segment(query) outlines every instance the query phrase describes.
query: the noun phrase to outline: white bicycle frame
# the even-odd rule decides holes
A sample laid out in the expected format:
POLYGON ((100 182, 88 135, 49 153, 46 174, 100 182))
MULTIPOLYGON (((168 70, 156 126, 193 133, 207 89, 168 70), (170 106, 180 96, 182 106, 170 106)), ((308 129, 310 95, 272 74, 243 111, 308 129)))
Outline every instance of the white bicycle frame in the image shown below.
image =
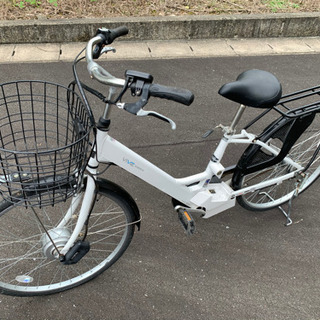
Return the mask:
POLYGON ((203 218, 208 218, 234 206, 236 197, 240 195, 270 186, 275 184, 279 184, 284 180, 292 178, 302 167, 287 156, 283 161, 296 169, 289 173, 279 177, 268 180, 252 186, 234 191, 227 182, 220 181, 217 183, 211 183, 212 177, 221 178, 225 170, 221 162, 226 149, 230 143, 245 144, 258 144, 276 156, 280 150, 270 146, 265 143, 255 139, 255 135, 249 133, 244 130, 239 134, 224 134, 219 144, 212 157, 216 161, 210 160, 206 168, 203 172, 183 178, 175 178, 111 137, 107 132, 98 130, 97 135, 96 147, 97 151, 97 161, 103 163, 113 163, 127 171, 193 209, 200 208, 206 212, 203 218))

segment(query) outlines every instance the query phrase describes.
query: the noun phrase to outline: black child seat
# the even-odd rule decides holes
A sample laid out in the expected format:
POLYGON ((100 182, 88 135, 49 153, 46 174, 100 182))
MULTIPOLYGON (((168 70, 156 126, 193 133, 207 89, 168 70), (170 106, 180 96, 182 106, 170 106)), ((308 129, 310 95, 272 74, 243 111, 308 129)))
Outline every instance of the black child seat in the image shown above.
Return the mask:
POLYGON ((234 82, 228 83, 222 86, 219 91, 219 94, 226 98, 239 103, 250 107, 261 108, 270 108, 277 104, 281 97, 282 93, 282 88, 280 83, 276 77, 272 74, 266 71, 254 69, 243 72, 240 74, 234 82))

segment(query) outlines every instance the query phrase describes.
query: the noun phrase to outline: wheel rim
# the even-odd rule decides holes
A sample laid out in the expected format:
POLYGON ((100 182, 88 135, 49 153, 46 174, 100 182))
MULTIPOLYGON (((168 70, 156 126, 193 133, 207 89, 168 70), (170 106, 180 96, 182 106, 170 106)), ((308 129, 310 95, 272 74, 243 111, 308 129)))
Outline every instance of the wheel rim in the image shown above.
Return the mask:
MULTIPOLYGON (((123 247, 127 240, 131 226, 126 209, 113 198, 107 197, 103 194, 99 194, 93 211, 90 217, 88 233, 86 239, 90 242, 91 250, 75 265, 63 265, 58 258, 50 254, 53 250, 53 246, 49 243, 48 238, 39 224, 36 224, 36 219, 31 219, 31 213, 26 208, 16 207, 11 207, 0 214, 0 286, 5 293, 29 295, 52 293, 67 289, 87 281, 104 270, 117 260, 123 251, 123 247)), ((55 227, 59 222, 66 211, 66 204, 61 204, 64 208, 59 209, 61 214, 58 219, 57 207, 42 210, 40 218, 50 231, 52 237, 55 233, 55 227)), ((72 220, 56 239, 58 244, 65 244, 66 239, 75 225, 75 214, 72 220)))

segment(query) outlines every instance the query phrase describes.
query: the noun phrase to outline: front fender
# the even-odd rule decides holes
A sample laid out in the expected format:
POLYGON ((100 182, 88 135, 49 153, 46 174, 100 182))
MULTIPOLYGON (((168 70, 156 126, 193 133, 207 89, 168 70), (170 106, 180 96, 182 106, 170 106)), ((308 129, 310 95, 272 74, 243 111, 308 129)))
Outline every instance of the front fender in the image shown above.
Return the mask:
POLYGON ((135 201, 131 196, 125 189, 113 182, 106 179, 101 178, 97 178, 96 183, 97 187, 101 190, 104 190, 108 192, 114 193, 118 195, 125 201, 126 201, 129 206, 133 211, 137 222, 136 225, 139 231, 141 223, 140 218, 141 220, 139 209, 135 201))

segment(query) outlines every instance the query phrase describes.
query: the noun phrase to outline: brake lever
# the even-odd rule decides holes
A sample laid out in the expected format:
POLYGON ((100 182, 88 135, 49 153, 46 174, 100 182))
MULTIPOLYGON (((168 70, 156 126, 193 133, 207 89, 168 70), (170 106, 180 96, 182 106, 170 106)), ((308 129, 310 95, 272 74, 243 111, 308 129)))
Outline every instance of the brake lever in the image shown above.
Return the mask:
POLYGON ((174 130, 176 129, 176 125, 174 121, 167 117, 166 117, 159 113, 152 111, 146 111, 142 109, 141 109, 135 114, 138 116, 152 116, 157 118, 163 121, 167 122, 171 125, 171 129, 174 130))
POLYGON ((103 47, 103 48, 100 53, 100 55, 101 57, 103 53, 106 53, 112 51, 114 53, 116 53, 116 49, 112 47, 103 47))

